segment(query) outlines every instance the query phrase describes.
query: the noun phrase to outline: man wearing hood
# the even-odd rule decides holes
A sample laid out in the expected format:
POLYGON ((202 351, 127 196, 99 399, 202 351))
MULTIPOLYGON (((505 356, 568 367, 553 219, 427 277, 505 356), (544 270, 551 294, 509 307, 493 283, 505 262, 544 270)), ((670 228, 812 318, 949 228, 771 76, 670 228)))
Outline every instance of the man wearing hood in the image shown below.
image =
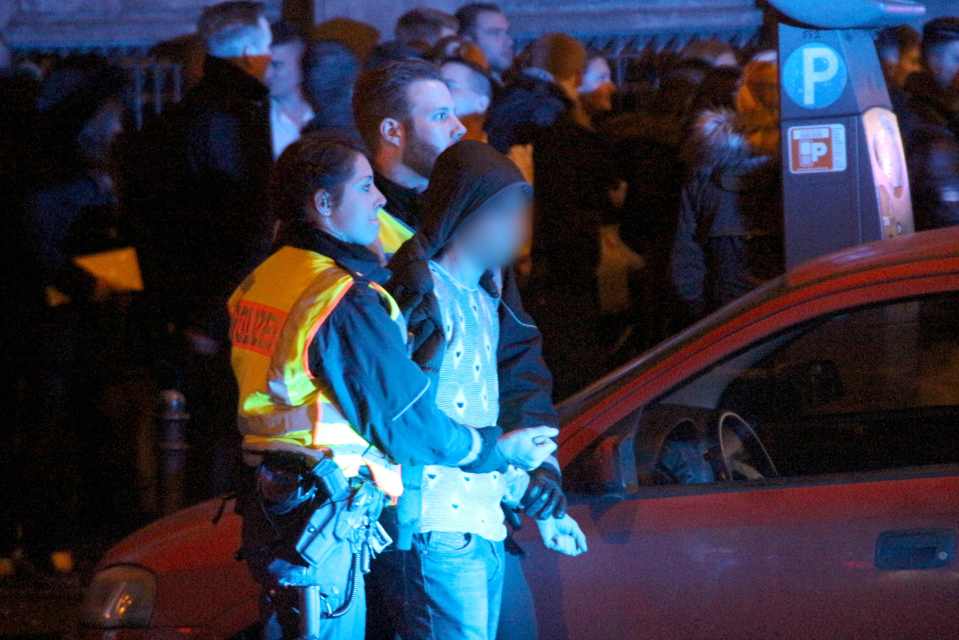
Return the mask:
MULTIPOLYGON (((423 193, 429 185, 438 155, 462 138, 465 129, 455 115, 455 103, 436 66, 423 61, 400 61, 363 73, 357 82, 353 103, 356 124, 369 151, 376 186, 385 196, 386 204, 380 216, 381 228, 378 248, 388 257, 421 226, 423 193)), ((539 329, 524 309, 513 269, 503 271, 502 304, 498 308, 500 331, 496 355, 499 381, 499 424, 507 430, 544 425, 558 427, 558 418, 552 402, 552 376, 542 357, 542 336, 539 329)), ((557 476, 547 467, 534 471, 524 499, 529 514, 544 516, 562 510, 564 498, 557 476)), ((507 564, 507 585, 517 585, 519 595, 512 601, 531 602, 516 555, 510 554, 507 564)), ((523 626, 532 626, 534 622, 525 619, 523 626)))
POLYGON ((923 70, 910 76, 905 87, 909 97, 902 115, 902 129, 915 208, 917 230, 936 228, 959 224, 959 17, 935 19, 926 24, 923 31, 922 56, 923 70))
POLYGON ((783 228, 782 213, 777 63, 774 51, 756 55, 747 65, 735 101, 736 110, 704 111, 695 124, 686 151, 691 172, 682 193, 679 218, 671 259, 673 284, 676 294, 685 307, 685 323, 691 323, 784 271, 783 228))
MULTIPOLYGON (((513 163, 486 144, 464 140, 440 155, 423 202, 423 225, 415 237, 401 248, 390 263, 395 275, 389 285, 409 325, 413 359, 433 381, 435 403, 448 416, 465 424, 500 424, 500 379, 497 358, 502 313, 513 313, 501 297, 502 271, 515 259, 526 240, 531 189, 513 163)), ((448 637, 486 639, 496 638, 504 574, 504 543, 507 532, 500 503, 527 508, 537 519, 546 546, 573 556, 585 551, 586 541, 575 522, 566 515, 562 499, 544 512, 538 502, 551 503, 554 499, 525 500, 528 474, 512 468, 505 473, 469 473, 453 467, 426 465, 420 478, 421 518, 411 549, 386 555, 381 569, 391 575, 388 610, 402 612, 397 627, 402 638, 448 637)), ((559 468, 552 459, 537 471, 552 474, 558 492, 559 468)))
MULTIPOLYGON (((437 67, 423 61, 402 61, 360 75, 353 102, 357 124, 370 155, 376 185, 386 198, 385 215, 381 214, 380 247, 388 257, 421 227, 423 195, 430 183, 436 161, 442 152, 461 139, 465 129, 456 117, 454 101, 437 67)), ((513 270, 505 269, 501 293, 505 304, 500 306, 500 336, 497 358, 500 386, 500 423, 507 429, 544 425, 558 427, 558 418, 552 403, 552 377, 542 358, 542 338, 539 330, 524 309, 513 270)), ((556 509, 561 492, 549 476, 536 474, 530 493, 537 493, 537 487, 553 499, 539 506, 545 510, 556 509)))

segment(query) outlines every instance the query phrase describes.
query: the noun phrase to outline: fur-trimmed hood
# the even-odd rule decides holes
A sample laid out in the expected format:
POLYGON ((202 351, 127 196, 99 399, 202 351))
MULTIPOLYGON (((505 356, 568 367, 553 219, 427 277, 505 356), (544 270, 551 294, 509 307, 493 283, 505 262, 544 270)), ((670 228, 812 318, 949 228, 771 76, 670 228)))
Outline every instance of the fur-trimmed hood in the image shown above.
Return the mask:
POLYGON ((683 150, 684 158, 691 168, 702 170, 732 168, 757 161, 763 161, 768 158, 751 145, 738 115, 733 110, 721 109, 704 111, 695 120, 690 130, 690 136, 683 150))

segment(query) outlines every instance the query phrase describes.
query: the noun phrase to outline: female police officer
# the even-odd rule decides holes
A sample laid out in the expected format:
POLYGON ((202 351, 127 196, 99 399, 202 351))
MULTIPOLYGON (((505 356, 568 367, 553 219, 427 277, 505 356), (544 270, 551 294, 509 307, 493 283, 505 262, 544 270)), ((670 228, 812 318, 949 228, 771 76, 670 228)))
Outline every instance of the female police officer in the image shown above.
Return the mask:
POLYGON ((417 528, 419 467, 434 463, 479 472, 515 466, 534 469, 555 449, 553 428, 541 427, 503 434, 495 427, 476 429, 456 423, 437 408, 429 380, 410 359, 402 317, 394 300, 380 285, 389 275, 369 248, 377 239, 383 197, 375 187, 371 167, 360 149, 345 139, 311 133, 289 147, 274 168, 272 205, 281 223, 274 253, 250 274, 230 299, 232 362, 240 390, 239 419, 245 461, 257 467, 256 488, 240 504, 244 520, 242 556, 263 588, 263 612, 267 635, 363 638, 364 630, 363 568, 356 559, 366 555, 383 496, 399 500, 394 517, 401 546, 417 528), (324 613, 299 616, 298 611, 311 612, 310 599, 324 613))

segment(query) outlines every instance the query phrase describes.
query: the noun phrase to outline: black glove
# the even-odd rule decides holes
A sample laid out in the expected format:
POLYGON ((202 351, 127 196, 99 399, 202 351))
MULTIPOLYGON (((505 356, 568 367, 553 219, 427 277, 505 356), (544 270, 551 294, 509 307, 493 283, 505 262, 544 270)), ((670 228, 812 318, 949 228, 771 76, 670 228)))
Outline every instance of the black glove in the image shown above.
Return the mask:
POLYGON ((561 478, 557 471, 549 464, 545 464, 530 472, 530 481, 526 491, 520 502, 520 506, 528 516, 539 520, 543 520, 553 517, 559 518, 566 514, 567 501, 562 489, 561 478))

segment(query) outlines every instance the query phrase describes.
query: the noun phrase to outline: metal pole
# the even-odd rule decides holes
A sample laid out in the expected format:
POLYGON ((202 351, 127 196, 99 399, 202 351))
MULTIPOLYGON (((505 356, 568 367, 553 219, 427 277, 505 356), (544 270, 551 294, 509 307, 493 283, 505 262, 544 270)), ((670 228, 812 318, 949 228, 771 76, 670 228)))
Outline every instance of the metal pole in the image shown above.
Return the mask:
POLYGON ((320 630, 320 624, 322 613, 322 600, 319 586, 306 586, 299 588, 300 620, 300 638, 303 640, 310 640, 319 638, 320 630))
POLYGON ((186 410, 186 400, 182 392, 168 389, 161 391, 160 405, 157 414, 157 431, 161 439, 159 443, 161 478, 160 511, 164 515, 172 513, 182 508, 184 504, 185 471, 188 445, 185 436, 185 431, 190 417, 186 410))

